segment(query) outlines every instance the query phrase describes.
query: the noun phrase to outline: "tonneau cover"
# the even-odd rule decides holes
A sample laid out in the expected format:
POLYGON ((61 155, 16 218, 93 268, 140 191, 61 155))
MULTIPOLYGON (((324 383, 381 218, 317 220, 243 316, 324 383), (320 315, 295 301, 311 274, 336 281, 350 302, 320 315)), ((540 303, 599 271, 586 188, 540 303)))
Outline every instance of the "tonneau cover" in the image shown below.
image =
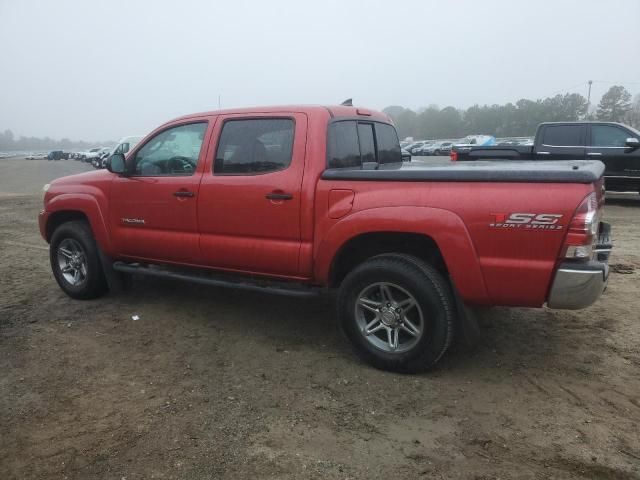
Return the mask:
POLYGON ((560 183, 579 183, 588 184, 597 181, 604 173, 604 164, 599 161, 576 160, 568 161, 517 161, 513 162, 497 161, 453 162, 448 165, 431 165, 427 162, 411 162, 382 165, 378 168, 339 168, 327 169, 323 172, 322 179, 329 180, 373 181, 399 181, 478 182, 560 183))

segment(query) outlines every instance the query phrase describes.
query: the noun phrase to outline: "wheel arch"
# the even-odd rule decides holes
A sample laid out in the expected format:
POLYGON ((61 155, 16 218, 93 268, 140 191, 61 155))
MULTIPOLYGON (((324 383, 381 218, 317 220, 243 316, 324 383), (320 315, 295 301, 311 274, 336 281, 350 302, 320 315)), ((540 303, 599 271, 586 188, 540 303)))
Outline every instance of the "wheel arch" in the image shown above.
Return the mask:
POLYGON ((47 209, 49 214, 45 228, 46 240, 49 242, 53 233, 58 226, 66 222, 77 220, 86 221, 91 229, 97 244, 105 252, 111 252, 111 243, 106 222, 99 205, 96 199, 90 195, 68 195, 65 194, 54 197, 47 205, 47 209))
POLYGON ((329 286, 338 287, 346 275, 355 267, 370 258, 387 253, 405 253, 421 259, 434 266, 437 270, 446 275, 448 274, 447 267, 441 252, 436 242, 429 236, 424 234, 388 231, 376 231, 359 234, 349 239, 341 246, 334 256, 329 273, 329 286))
POLYGON ((426 261, 443 273, 448 275, 465 302, 473 304, 488 304, 489 301, 477 253, 463 220, 451 211, 429 207, 399 206, 401 207, 382 207, 360 211, 346 217, 334 225, 326 234, 316 250, 315 259, 316 270, 315 275, 317 281, 336 287, 349 270, 368 258, 385 253, 403 253, 413 255, 426 261), (354 256, 354 261, 349 258, 350 254, 354 256))

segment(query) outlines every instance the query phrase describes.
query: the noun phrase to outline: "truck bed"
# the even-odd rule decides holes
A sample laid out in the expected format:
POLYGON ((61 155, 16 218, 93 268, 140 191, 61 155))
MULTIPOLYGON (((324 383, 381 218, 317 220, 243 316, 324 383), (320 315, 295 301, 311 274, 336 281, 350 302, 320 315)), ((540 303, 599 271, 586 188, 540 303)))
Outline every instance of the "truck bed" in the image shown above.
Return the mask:
POLYGON ((422 181, 445 182, 504 182, 553 183, 576 183, 589 184, 597 181, 604 174, 604 164, 598 161, 579 160, 569 161, 529 161, 507 162, 499 161, 477 161, 470 163, 453 163, 449 165, 435 165, 410 163, 382 165, 378 170, 374 168, 352 169, 327 169, 322 173, 323 180, 377 181, 396 181, 411 182, 422 181))

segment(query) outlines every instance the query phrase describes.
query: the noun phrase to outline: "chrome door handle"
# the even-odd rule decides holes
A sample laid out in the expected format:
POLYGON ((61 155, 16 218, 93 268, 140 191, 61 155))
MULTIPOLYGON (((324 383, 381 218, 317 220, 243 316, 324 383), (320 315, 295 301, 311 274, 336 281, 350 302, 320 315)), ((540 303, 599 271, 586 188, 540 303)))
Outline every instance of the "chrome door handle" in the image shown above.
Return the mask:
POLYGON ((594 152, 590 152, 586 154, 588 155, 586 156, 600 156, 604 155, 602 153, 594 152))
POLYGON ((536 152, 540 155, 551 155, 551 152, 543 151, 538 151, 540 152, 536 152))

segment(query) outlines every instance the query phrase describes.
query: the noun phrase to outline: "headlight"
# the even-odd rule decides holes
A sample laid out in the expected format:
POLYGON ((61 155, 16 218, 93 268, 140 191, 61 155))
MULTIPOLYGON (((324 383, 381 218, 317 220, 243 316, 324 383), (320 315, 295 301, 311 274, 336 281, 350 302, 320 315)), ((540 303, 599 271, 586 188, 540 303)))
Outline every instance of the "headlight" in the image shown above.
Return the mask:
POLYGON ((47 192, 49 190, 50 186, 50 184, 48 183, 43 186, 43 192, 47 192))

